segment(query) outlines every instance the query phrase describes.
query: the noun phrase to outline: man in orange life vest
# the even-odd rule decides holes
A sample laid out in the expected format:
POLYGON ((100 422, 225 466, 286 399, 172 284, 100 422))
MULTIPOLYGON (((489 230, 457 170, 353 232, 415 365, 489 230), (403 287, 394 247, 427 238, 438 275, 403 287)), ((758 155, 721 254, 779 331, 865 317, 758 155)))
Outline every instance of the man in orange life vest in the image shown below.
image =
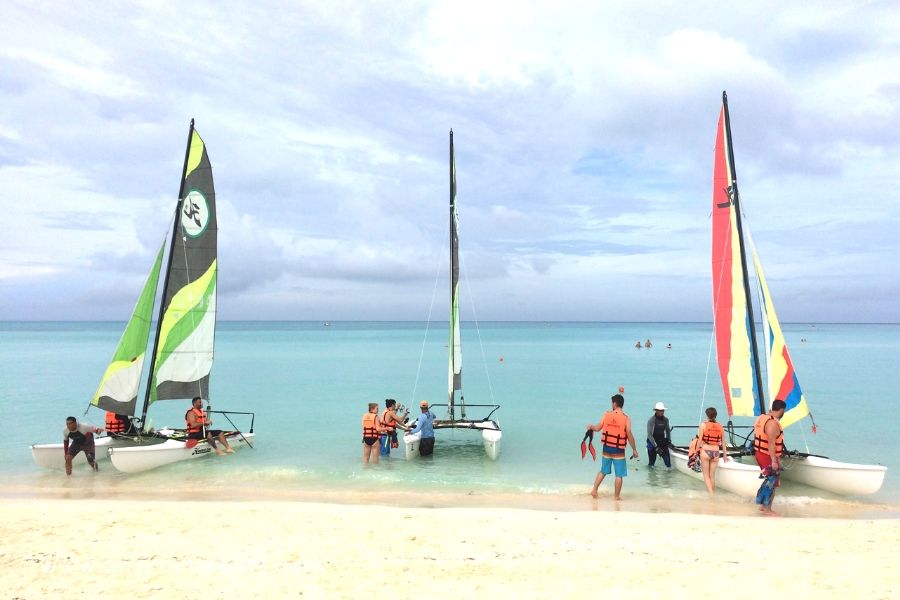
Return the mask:
POLYGON ((204 438, 215 451, 217 455, 223 455, 226 453, 234 453, 234 451, 227 442, 224 432, 220 430, 210 430, 211 421, 207 416, 206 412, 202 408, 202 398, 198 396, 193 398, 192 403, 192 408, 187 411, 185 415, 185 419, 187 424, 187 438, 193 440, 203 440, 204 438), (216 438, 225 448, 224 452, 216 446, 216 438))
POLYGON ((598 489, 604 478, 615 468, 615 499, 620 501, 620 494, 624 477, 627 476, 627 466, 625 460, 625 454, 626 440, 632 449, 632 459, 638 458, 638 452, 632 431, 630 418, 622 410, 624 403, 624 397, 620 394, 616 394, 611 397, 612 404, 611 410, 606 412, 599 423, 595 425, 589 424, 585 427, 594 431, 602 431, 602 459, 601 470, 597 475, 590 494, 596 498, 598 494, 598 489))
MULTIPOLYGON (((779 422, 785 412, 786 404, 783 400, 777 399, 772 402, 772 409, 767 413, 758 417, 754 425, 754 439, 753 446, 756 460, 765 475, 776 475, 774 486, 778 487, 780 482, 777 476, 781 469, 781 457, 784 451, 783 438, 783 429, 779 422)), ((768 504, 760 506, 762 511, 771 512, 771 503, 774 498, 774 489, 773 487, 768 504)))

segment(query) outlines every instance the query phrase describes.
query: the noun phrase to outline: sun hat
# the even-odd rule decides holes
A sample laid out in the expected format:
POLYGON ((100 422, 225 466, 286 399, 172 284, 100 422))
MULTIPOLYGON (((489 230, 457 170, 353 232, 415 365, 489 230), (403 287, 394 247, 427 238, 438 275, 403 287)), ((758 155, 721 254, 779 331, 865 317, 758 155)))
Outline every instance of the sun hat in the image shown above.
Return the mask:
POLYGON ((657 402, 655 405, 654 410, 666 410, 666 408, 662 402, 657 402))
POLYGON ((429 408, 429 404, 427 400, 422 400, 419 405, 420 405, 421 408, 429 408))

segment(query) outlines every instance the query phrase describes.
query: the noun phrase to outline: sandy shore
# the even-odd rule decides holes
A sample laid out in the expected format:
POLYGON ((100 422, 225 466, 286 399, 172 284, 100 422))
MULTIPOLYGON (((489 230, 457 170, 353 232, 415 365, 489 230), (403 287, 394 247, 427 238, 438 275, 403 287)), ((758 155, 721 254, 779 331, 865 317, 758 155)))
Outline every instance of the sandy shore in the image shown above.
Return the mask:
POLYGON ((574 598, 631 591, 670 597, 759 597, 764 586, 770 586, 776 598, 890 598, 900 590, 900 520, 801 519, 598 511, 562 512, 500 508, 402 508, 293 502, 263 502, 0 499, 0 597, 9 598, 93 597, 106 591, 133 597, 359 598, 382 593, 398 597, 457 598, 461 597, 574 598))

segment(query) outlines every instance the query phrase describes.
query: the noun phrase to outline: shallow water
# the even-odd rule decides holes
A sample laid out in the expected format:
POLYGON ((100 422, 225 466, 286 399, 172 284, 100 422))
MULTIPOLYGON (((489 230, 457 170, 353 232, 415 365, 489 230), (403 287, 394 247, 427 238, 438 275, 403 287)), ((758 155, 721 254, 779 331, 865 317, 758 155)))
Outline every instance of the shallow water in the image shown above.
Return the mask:
MULTIPOLYGON (((421 399, 446 402, 446 324, 399 323, 343 322, 322 323, 220 322, 211 390, 213 408, 255 412, 256 447, 231 456, 192 461, 133 476, 115 473, 107 461, 98 475, 79 469, 68 483, 60 473, 38 469, 29 457, 31 443, 57 441, 66 415, 82 416, 124 326, 118 323, 0 323, 0 405, 10 427, 0 441, 0 493, 5 495, 146 496, 178 499, 207 494, 244 500, 256 497, 293 499, 352 498, 420 505, 442 497, 451 505, 506 504, 589 511, 598 503, 585 496, 600 464, 581 458, 579 447, 586 423, 598 421, 619 385, 625 387, 626 409, 640 438, 656 401, 665 401, 672 424, 697 424, 706 405, 725 413, 714 363, 709 365, 710 324, 630 323, 464 323, 463 388, 468 403, 502 405, 495 415, 503 428, 502 457, 495 463, 485 456, 477 433, 439 430, 435 457, 406 462, 401 452, 377 465, 362 466, 359 427, 367 402, 392 397, 412 407, 421 399), (654 348, 635 350, 634 341, 652 338, 654 348)), ((900 459, 876 441, 894 439, 890 379, 900 357, 900 325, 785 325, 784 329, 799 377, 819 429, 813 436, 808 420, 787 429, 788 446, 846 461, 885 464, 889 469, 883 489, 872 497, 846 499, 786 483, 778 502, 798 515, 896 516, 900 490, 896 476, 900 459)), ((752 509, 750 502, 722 492, 710 507, 702 484, 679 473, 646 468, 646 449, 639 439, 640 461, 631 461, 624 491, 634 504, 656 511, 685 510, 694 505, 711 512, 752 509)), ((180 426, 189 402, 166 401, 150 407, 153 426, 180 426)), ((103 414, 92 408, 84 419, 102 424, 103 414)), ((686 441, 690 434, 686 429, 675 436, 686 441)), ((750 418, 735 418, 736 423, 750 424, 750 418)), ((600 491, 611 493, 611 480, 600 491)))

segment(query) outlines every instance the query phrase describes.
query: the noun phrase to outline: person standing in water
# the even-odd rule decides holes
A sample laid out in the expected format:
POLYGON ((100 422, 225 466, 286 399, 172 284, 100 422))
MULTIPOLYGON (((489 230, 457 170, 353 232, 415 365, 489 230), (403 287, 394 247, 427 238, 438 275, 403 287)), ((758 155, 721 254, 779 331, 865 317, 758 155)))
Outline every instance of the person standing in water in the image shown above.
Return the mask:
POLYGON ((698 435, 701 443, 700 450, 701 468, 707 490, 711 495, 715 490, 715 475, 719 460, 720 452, 724 461, 729 461, 726 446, 723 426, 716 421, 717 411, 714 407, 708 407, 705 412, 708 420, 700 425, 698 435))
POLYGON ((596 476, 590 495, 597 498, 599 488, 606 475, 610 475, 614 467, 616 475, 615 479, 614 496, 615 500, 619 500, 624 477, 627 476, 627 467, 625 459, 625 453, 626 443, 631 445, 633 459, 639 456, 632 430, 630 418, 623 412, 624 398, 621 394, 616 394, 611 397, 611 410, 605 413, 597 425, 589 424, 585 427, 596 432, 601 432, 602 454, 601 470, 596 476))
MULTIPOLYGON (((410 430, 396 413, 396 400, 392 399, 386 399, 385 404, 386 408, 381 417, 381 422, 384 430, 380 438, 380 454, 383 456, 388 456, 392 448, 397 448, 399 444, 396 431, 398 428, 406 431, 410 430)), ((408 410, 403 416, 404 418, 408 416, 408 410)))
POLYGON ((781 457, 784 451, 783 438, 783 429, 779 423, 785 412, 786 404, 783 400, 777 399, 772 402, 772 408, 767 414, 759 416, 754 425, 754 440, 753 445, 756 461, 765 475, 775 477, 774 485, 768 503, 760 506, 762 512, 772 513, 771 504, 774 499, 775 490, 780 484, 781 457))
POLYGON ((369 463, 370 459, 373 463, 377 464, 379 460, 379 439, 384 429, 378 417, 378 403, 368 403, 368 410, 362 417, 362 429, 363 455, 364 463, 369 463))
POLYGON ((670 435, 671 429, 668 418, 664 416, 666 408, 662 402, 657 402, 654 408, 654 414, 650 417, 647 427, 647 445, 649 457, 648 467, 654 467, 657 456, 660 456, 663 460, 666 468, 671 468, 671 458, 669 450, 671 443, 671 439, 670 435))
POLYGON ((419 452, 421 456, 427 456, 432 454, 434 449, 435 439, 433 424, 435 419, 435 414, 431 413, 429 404, 427 400, 422 400, 420 404, 421 413, 414 428, 410 429, 407 433, 410 435, 421 432, 421 436, 419 444, 419 452))
POLYGON ((93 433, 101 433, 104 429, 85 424, 78 423, 75 417, 69 416, 66 420, 66 426, 64 430, 63 445, 65 460, 65 471, 68 477, 72 472, 72 462, 75 456, 80 452, 84 452, 88 463, 94 471, 99 470, 95 460, 95 449, 93 433))

